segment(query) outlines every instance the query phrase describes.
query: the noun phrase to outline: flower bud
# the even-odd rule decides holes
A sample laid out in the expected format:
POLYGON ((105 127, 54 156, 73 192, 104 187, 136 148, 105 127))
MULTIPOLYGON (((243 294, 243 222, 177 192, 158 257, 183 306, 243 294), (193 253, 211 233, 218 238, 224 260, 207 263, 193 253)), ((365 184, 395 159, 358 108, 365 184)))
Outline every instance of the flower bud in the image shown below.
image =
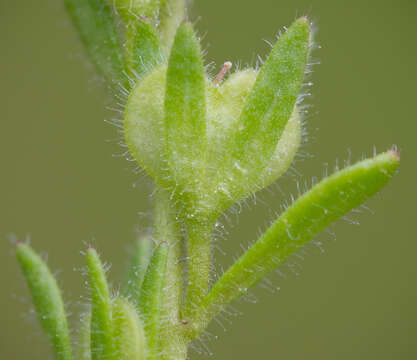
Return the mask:
POLYGON ((296 108, 296 101, 304 75, 310 43, 310 29, 306 19, 302 18, 296 21, 278 41, 260 72, 250 69, 236 72, 222 83, 223 73, 213 81, 205 75, 200 46, 189 23, 181 24, 173 45, 168 65, 155 68, 142 79, 131 92, 125 111, 125 134, 127 145, 137 161, 158 183, 172 192, 172 196, 180 203, 188 216, 215 216, 237 201, 270 184, 285 172, 290 165, 300 144, 301 132, 300 116, 296 108))

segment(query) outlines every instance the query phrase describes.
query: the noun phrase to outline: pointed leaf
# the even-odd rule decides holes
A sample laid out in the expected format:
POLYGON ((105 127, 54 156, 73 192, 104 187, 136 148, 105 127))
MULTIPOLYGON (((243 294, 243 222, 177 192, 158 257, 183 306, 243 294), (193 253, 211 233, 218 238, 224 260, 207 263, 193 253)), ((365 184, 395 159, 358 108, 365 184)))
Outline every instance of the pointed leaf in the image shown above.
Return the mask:
POLYGON ((82 315, 81 322, 79 330, 78 338, 77 351, 77 360, 91 360, 91 348, 90 344, 91 322, 91 310, 87 310, 89 311, 82 315))
POLYGON ((154 359, 159 350, 158 347, 161 322, 160 319, 162 305, 163 293, 162 294, 165 279, 166 267, 168 255, 168 245, 165 243, 161 243, 155 249, 149 264, 142 287, 138 307, 143 320, 147 339, 148 355, 148 359, 154 359))
POLYGON ((259 240, 228 269, 213 287, 201 306, 200 313, 196 320, 201 325, 200 330, 231 301, 240 296, 271 271, 284 262, 287 257, 295 252, 330 224, 351 210, 357 207, 383 188, 389 181, 395 173, 399 164, 399 155, 392 150, 370 159, 364 160, 354 165, 337 172, 322 181, 300 197, 275 221, 259 240))
POLYGON ((152 251, 152 239, 148 236, 142 236, 136 241, 134 250, 132 255, 132 259, 129 268, 129 272, 124 292, 125 296, 134 303, 137 303, 140 295, 140 291, 146 271, 152 251))
POLYGON ((100 73, 110 82, 116 82, 120 80, 123 68, 123 55, 118 41, 115 23, 111 8, 107 0, 65 0, 66 6, 72 18, 72 20, 79 33, 81 39, 85 46, 92 61, 95 65, 100 73))
POLYGON ((302 124, 301 116, 296 106, 293 113, 286 125, 284 132, 279 140, 271 160, 268 165, 263 171, 259 183, 260 188, 263 188, 271 184, 286 172, 291 165, 298 150, 301 142, 302 134, 302 124))
POLYGON ((125 299, 118 297, 113 304, 113 321, 115 345, 115 355, 118 360, 145 360, 145 337, 143 327, 134 307, 125 299))
POLYGON ((165 120, 167 135, 167 147, 168 165, 173 175, 173 184, 192 189, 200 183, 196 178, 201 178, 204 165, 204 158, 206 146, 206 112, 205 75, 201 51, 199 42, 190 23, 183 23, 178 29, 172 49, 168 64, 165 100, 165 120))
POLYGON ((289 28, 278 40, 272 49, 269 56, 263 65, 243 110, 238 124, 236 136, 232 138, 231 152, 228 161, 224 165, 235 169, 233 179, 236 184, 246 183, 249 189, 258 181, 260 175, 269 163, 287 123, 293 112, 302 84, 306 69, 308 56, 310 48, 310 26, 307 18, 303 17, 294 22, 289 28))
POLYGON ((60 290, 54 277, 45 263, 28 245, 19 243, 16 248, 16 254, 31 293, 34 305, 38 315, 41 324, 50 339, 55 355, 58 360, 71 360, 72 356, 71 345, 66 315, 60 290))
POLYGON ((146 19, 138 19, 133 22, 127 24, 126 31, 127 40, 125 48, 126 52, 126 63, 128 74, 135 79, 141 77, 145 74, 162 59, 160 45, 159 37, 154 26, 146 19))
POLYGON ((169 54, 176 32, 181 23, 185 19, 186 13, 186 0, 165 0, 161 2, 161 7, 159 20, 160 22, 159 30, 164 52, 167 54, 169 54))
POLYGON ((134 21, 139 18, 143 17, 154 18, 157 14, 161 5, 161 2, 165 2, 165 0, 108 0, 112 6, 114 5, 118 13, 123 20, 127 22, 134 21))
POLYGON ((108 285, 104 269, 96 250, 90 247, 87 251, 86 255, 87 265, 89 275, 91 296, 91 356, 92 360, 106 360, 114 358, 114 346, 112 326, 112 306, 109 293, 108 285))

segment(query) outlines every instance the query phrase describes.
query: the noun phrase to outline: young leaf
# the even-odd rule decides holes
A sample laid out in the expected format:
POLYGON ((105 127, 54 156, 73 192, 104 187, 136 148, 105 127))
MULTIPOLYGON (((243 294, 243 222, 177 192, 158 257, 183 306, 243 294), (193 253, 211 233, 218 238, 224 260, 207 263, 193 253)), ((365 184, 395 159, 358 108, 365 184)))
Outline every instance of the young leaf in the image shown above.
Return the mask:
POLYGON ((271 184, 287 171, 293 161, 301 142, 302 132, 301 116, 296 106, 292 115, 288 121, 282 134, 279 140, 275 150, 268 165, 264 170, 259 180, 259 187, 263 188, 271 184))
POLYGON ((149 71, 154 65, 156 65, 161 58, 161 53, 159 37, 153 25, 149 23, 149 21, 145 19, 138 19, 133 22, 127 24, 126 29, 126 34, 127 40, 125 48, 126 52, 126 64, 129 75, 135 78, 139 78, 149 71))
POLYGON ((158 12, 160 5, 160 1, 164 2, 166 0, 107 0, 116 7, 117 11, 122 19, 127 22, 134 21, 139 18, 143 17, 154 18, 158 12))
POLYGON ((115 345, 115 357, 118 360, 145 360, 145 337, 143 327, 134 307, 125 299, 118 297, 113 304, 113 322, 115 345))
POLYGON ((160 318, 162 305, 163 293, 162 294, 165 279, 166 267, 168 255, 168 245, 162 241, 155 249, 150 261, 143 283, 140 295, 138 306, 141 316, 143 320, 147 339, 148 355, 147 359, 154 360, 158 351, 160 328, 161 323, 160 318))
POLYGON ((148 265, 152 250, 152 239, 148 236, 142 236, 136 241, 131 262, 129 268, 129 272, 124 292, 125 296, 129 299, 136 304, 140 295, 140 291, 145 273, 148 265))
POLYGON ((310 46, 310 25, 307 18, 303 17, 293 23, 283 35, 279 38, 261 69, 254 86, 240 117, 235 136, 231 140, 234 144, 230 146, 231 152, 225 166, 235 169, 234 174, 234 183, 239 184, 246 181, 250 188, 259 180, 259 176, 269 163, 287 123, 293 113, 297 97, 300 91, 305 73, 310 46))
POLYGON ((114 20, 111 8, 107 0, 65 0, 66 6, 72 18, 72 20, 79 33, 81 39, 85 46, 92 61, 95 65, 100 73, 110 82, 116 82, 120 80, 123 68, 123 58, 121 48, 118 41, 114 20))
POLYGON ((194 189, 200 182, 202 175, 206 145, 206 106, 204 66, 199 42, 190 23, 183 23, 178 29, 171 52, 168 64, 166 85, 165 104, 165 121, 167 136, 167 147, 168 165, 174 178, 172 180, 174 184, 184 188, 194 189))
POLYGON ((91 296, 91 356, 92 360, 105 360, 114 359, 114 340, 112 326, 112 307, 105 271, 98 255, 95 249, 88 247, 86 254, 87 266, 89 275, 91 296))
POLYGON ((161 5, 160 12, 160 28, 159 26, 160 36, 164 52, 167 54, 169 54, 176 32, 178 28, 181 23, 185 18, 186 14, 186 0, 164 0, 161 5))
POLYGON ((91 322, 91 310, 87 310, 89 311, 82 315, 81 322, 79 330, 78 338, 77 351, 77 360, 91 360, 91 348, 90 344, 91 322))
POLYGON ((50 339, 55 355, 58 360, 72 360, 72 355, 71 344, 65 310, 60 290, 54 277, 45 263, 27 244, 18 243, 16 249, 16 254, 31 293, 34 305, 38 315, 41 324, 50 339))
POLYGON ((361 204, 380 190, 386 185, 395 173, 399 164, 399 155, 392 150, 370 159, 364 160, 354 165, 337 172, 322 181, 300 197, 278 218, 253 246, 236 261, 223 275, 213 287, 201 306, 199 316, 195 319, 202 328, 231 301, 242 295, 251 287, 271 271, 284 262, 287 257, 295 252, 330 224, 340 217, 361 204))

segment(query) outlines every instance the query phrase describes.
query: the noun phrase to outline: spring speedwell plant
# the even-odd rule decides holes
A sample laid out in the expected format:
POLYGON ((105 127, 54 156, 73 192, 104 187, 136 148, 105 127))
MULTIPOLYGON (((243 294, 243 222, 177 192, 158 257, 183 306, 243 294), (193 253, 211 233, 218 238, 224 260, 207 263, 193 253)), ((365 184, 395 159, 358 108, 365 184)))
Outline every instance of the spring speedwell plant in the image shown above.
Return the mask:
MULTIPOLYGON (((231 64, 227 62, 218 76, 213 78, 206 72, 199 40, 191 23, 186 20, 187 5, 185 0, 65 0, 68 10, 92 61, 113 90, 126 96, 122 126, 126 145, 137 163, 152 177, 155 187, 154 233, 137 241, 126 282, 116 295, 112 295, 100 257, 94 248, 88 247, 86 255, 91 303, 79 329, 76 358, 80 360, 155 360, 185 360, 190 343, 201 336, 212 319, 221 313, 234 300, 240 297, 335 220, 360 205, 386 185, 397 170, 399 159, 397 152, 392 150, 359 162, 327 177, 295 200, 252 246, 215 281, 211 281, 212 255, 212 234, 217 220, 227 209, 277 180, 290 166, 301 142, 303 109, 301 92, 309 64, 309 56, 312 46, 311 25, 307 17, 300 17, 280 35, 260 69, 247 69, 235 72, 225 79, 231 64)), ((30 289, 39 318, 58 360, 73 360, 73 348, 60 289, 44 261, 27 244, 17 243, 17 256, 30 289)))

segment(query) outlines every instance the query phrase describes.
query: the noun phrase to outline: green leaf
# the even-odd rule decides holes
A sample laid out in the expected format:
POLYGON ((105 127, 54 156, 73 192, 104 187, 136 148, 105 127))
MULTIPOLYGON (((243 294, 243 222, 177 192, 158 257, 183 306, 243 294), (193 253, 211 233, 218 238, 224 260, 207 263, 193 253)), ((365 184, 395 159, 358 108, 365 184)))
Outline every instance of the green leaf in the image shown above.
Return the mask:
POLYGON ((287 124, 293 112, 303 81, 310 49, 310 26, 307 18, 303 17, 293 23, 285 33, 279 38, 261 69, 254 86, 240 117, 235 136, 230 140, 234 143, 230 145, 230 155, 224 164, 229 168, 234 168, 233 181, 237 186, 231 193, 238 192, 233 197, 239 197, 239 192, 246 193, 248 189, 241 190, 241 184, 245 182, 250 190, 259 180, 260 175, 268 165, 287 124))
POLYGON ((137 303, 140 295, 140 291, 146 271, 152 251, 152 240, 150 236, 141 236, 136 242, 133 252, 131 262, 129 268, 129 272, 124 292, 125 296, 134 303, 137 303))
POLYGON ((26 244, 18 243, 16 249, 16 254, 31 293, 34 305, 38 315, 40 323, 50 339, 57 360, 72 360, 71 344, 65 310, 60 290, 54 277, 43 260, 26 244))
POLYGON ((118 297, 113 304, 113 322, 115 345, 115 357, 118 360, 145 360, 145 337, 143 327, 134 307, 125 299, 118 297))
POLYGON ((81 322, 79 330, 78 338, 77 351, 77 360, 91 360, 91 348, 90 344, 91 322, 91 310, 89 309, 86 313, 82 315, 81 322))
POLYGON ((144 323, 145 331, 147 339, 148 355, 147 359, 151 360, 155 358, 159 350, 158 350, 161 321, 161 314, 163 294, 163 289, 165 278, 169 246, 162 241, 155 249, 150 261, 143 283, 138 305, 139 310, 144 323))
POLYGON ((91 356, 92 360, 101 360, 114 359, 114 342, 112 326, 112 306, 109 293, 108 285, 104 269, 99 257, 95 249, 88 247, 86 254, 87 266, 89 275, 91 296, 91 356))
POLYGON ((283 133, 279 140, 273 155, 268 165, 264 170, 259 180, 259 187, 263 188, 271 184, 286 172, 291 165, 298 150, 301 142, 302 132, 301 116, 296 106, 291 117, 288 121, 286 125, 283 133))
POLYGON ((159 31, 163 49, 166 54, 169 54, 177 29, 185 18, 186 14, 186 0, 164 0, 162 5, 161 3, 159 22, 160 21, 159 31))
POLYGON ((126 63, 128 74, 134 79, 140 78, 145 74, 162 59, 159 37, 154 26, 146 19, 142 20, 138 19, 133 22, 127 24, 126 29, 126 34, 127 40, 125 48, 126 52, 126 63))
MULTIPOLYGON (((190 23, 183 23, 178 29, 171 52, 168 64, 165 100, 165 123, 167 135, 167 147, 168 165, 174 186, 180 186, 180 191, 194 192, 197 187, 201 187, 201 180, 204 179, 205 153, 207 144, 206 133, 207 128, 206 119, 206 106, 205 77, 203 61, 199 42, 190 23)), ((188 194, 182 194, 181 198, 186 198, 188 194)))
MULTIPOLYGON (((301 248, 307 242, 313 238, 330 224, 351 210, 357 207, 383 188, 389 181, 395 173, 399 164, 399 155, 393 151, 389 151, 373 158, 362 161, 335 173, 322 181, 300 197, 280 216, 251 248, 245 253, 227 270, 213 287, 201 306, 199 315, 196 319, 197 327, 201 326, 200 330, 231 301, 239 297, 261 279, 278 266, 284 262, 286 258, 301 248)), ((198 330, 193 335, 197 334, 198 330)))
POLYGON ((108 0, 110 4, 115 6, 119 14, 123 20, 127 22, 135 20, 142 17, 154 18, 157 14, 161 5, 161 2, 165 2, 165 0, 108 0))
POLYGON ((118 39, 114 19, 111 8, 107 0, 65 0, 66 6, 79 33, 81 39, 85 46, 92 61, 102 75, 110 82, 116 82, 120 81, 123 68, 123 57, 121 48, 118 39))

